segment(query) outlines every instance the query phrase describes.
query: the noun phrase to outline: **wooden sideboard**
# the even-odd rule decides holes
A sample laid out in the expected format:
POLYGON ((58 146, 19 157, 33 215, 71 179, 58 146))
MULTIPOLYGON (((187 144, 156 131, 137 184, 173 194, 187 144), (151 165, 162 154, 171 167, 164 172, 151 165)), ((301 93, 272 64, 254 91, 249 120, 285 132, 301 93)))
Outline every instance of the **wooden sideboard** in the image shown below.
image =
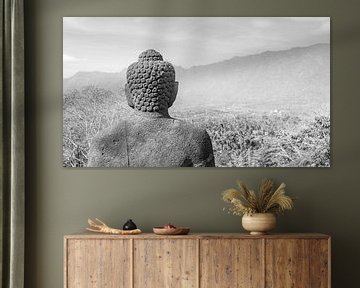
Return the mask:
POLYGON ((133 236, 121 236, 90 234, 67 235, 64 239, 64 288, 170 288, 176 287, 187 288, 266 288, 327 288, 331 287, 330 237, 322 234, 274 234, 262 236, 252 236, 245 234, 203 234, 180 236, 160 236, 153 234, 144 234, 133 236))

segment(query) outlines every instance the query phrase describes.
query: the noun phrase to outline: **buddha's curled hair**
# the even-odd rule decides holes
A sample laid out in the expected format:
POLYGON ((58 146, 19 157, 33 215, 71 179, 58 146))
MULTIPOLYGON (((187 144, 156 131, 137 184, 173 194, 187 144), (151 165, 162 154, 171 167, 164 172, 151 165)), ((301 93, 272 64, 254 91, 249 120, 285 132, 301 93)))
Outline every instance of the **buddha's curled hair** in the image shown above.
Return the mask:
POLYGON ((171 99, 174 88, 175 78, 175 70, 172 64, 163 60, 162 54, 152 49, 150 49, 141 53, 137 62, 130 65, 127 70, 127 80, 129 91, 131 94, 134 106, 135 109, 143 111, 152 112, 162 111, 171 106, 171 99))

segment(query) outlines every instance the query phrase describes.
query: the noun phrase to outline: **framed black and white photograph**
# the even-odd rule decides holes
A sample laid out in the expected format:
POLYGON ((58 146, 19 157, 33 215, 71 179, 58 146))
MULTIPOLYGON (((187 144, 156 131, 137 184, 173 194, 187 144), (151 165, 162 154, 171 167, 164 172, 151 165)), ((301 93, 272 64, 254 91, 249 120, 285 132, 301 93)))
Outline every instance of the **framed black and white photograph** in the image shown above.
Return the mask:
POLYGON ((99 17, 63 17, 63 167, 330 167, 330 17, 99 17))

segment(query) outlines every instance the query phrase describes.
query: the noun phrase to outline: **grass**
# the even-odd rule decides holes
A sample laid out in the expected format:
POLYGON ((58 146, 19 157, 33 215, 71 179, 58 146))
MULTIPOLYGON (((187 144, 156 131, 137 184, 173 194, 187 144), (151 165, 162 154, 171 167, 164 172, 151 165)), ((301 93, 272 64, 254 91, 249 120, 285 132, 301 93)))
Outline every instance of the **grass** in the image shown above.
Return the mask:
POLYGON ((209 111, 195 117, 188 117, 189 121, 207 130, 212 141, 216 165, 218 167, 330 167, 330 118, 324 115, 304 120, 298 117, 280 113, 269 115, 268 113, 258 114, 250 112, 244 113, 240 112, 221 113, 221 111, 209 111))

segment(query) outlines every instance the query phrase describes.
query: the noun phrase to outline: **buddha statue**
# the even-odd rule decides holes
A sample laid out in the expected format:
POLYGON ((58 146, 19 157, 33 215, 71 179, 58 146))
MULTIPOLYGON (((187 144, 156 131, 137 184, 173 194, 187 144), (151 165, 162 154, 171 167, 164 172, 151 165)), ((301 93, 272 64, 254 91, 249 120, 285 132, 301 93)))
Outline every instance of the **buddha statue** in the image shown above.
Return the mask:
POLYGON ((212 145, 209 135, 206 131, 184 121, 172 118, 168 111, 175 101, 178 89, 178 83, 175 79, 175 70, 172 64, 163 60, 162 55, 157 51, 150 49, 141 53, 137 61, 129 66, 126 74, 127 82, 125 86, 125 92, 128 104, 133 110, 128 116, 112 127, 100 132, 93 140, 90 147, 88 159, 88 167, 208 167, 215 166, 212 145))

